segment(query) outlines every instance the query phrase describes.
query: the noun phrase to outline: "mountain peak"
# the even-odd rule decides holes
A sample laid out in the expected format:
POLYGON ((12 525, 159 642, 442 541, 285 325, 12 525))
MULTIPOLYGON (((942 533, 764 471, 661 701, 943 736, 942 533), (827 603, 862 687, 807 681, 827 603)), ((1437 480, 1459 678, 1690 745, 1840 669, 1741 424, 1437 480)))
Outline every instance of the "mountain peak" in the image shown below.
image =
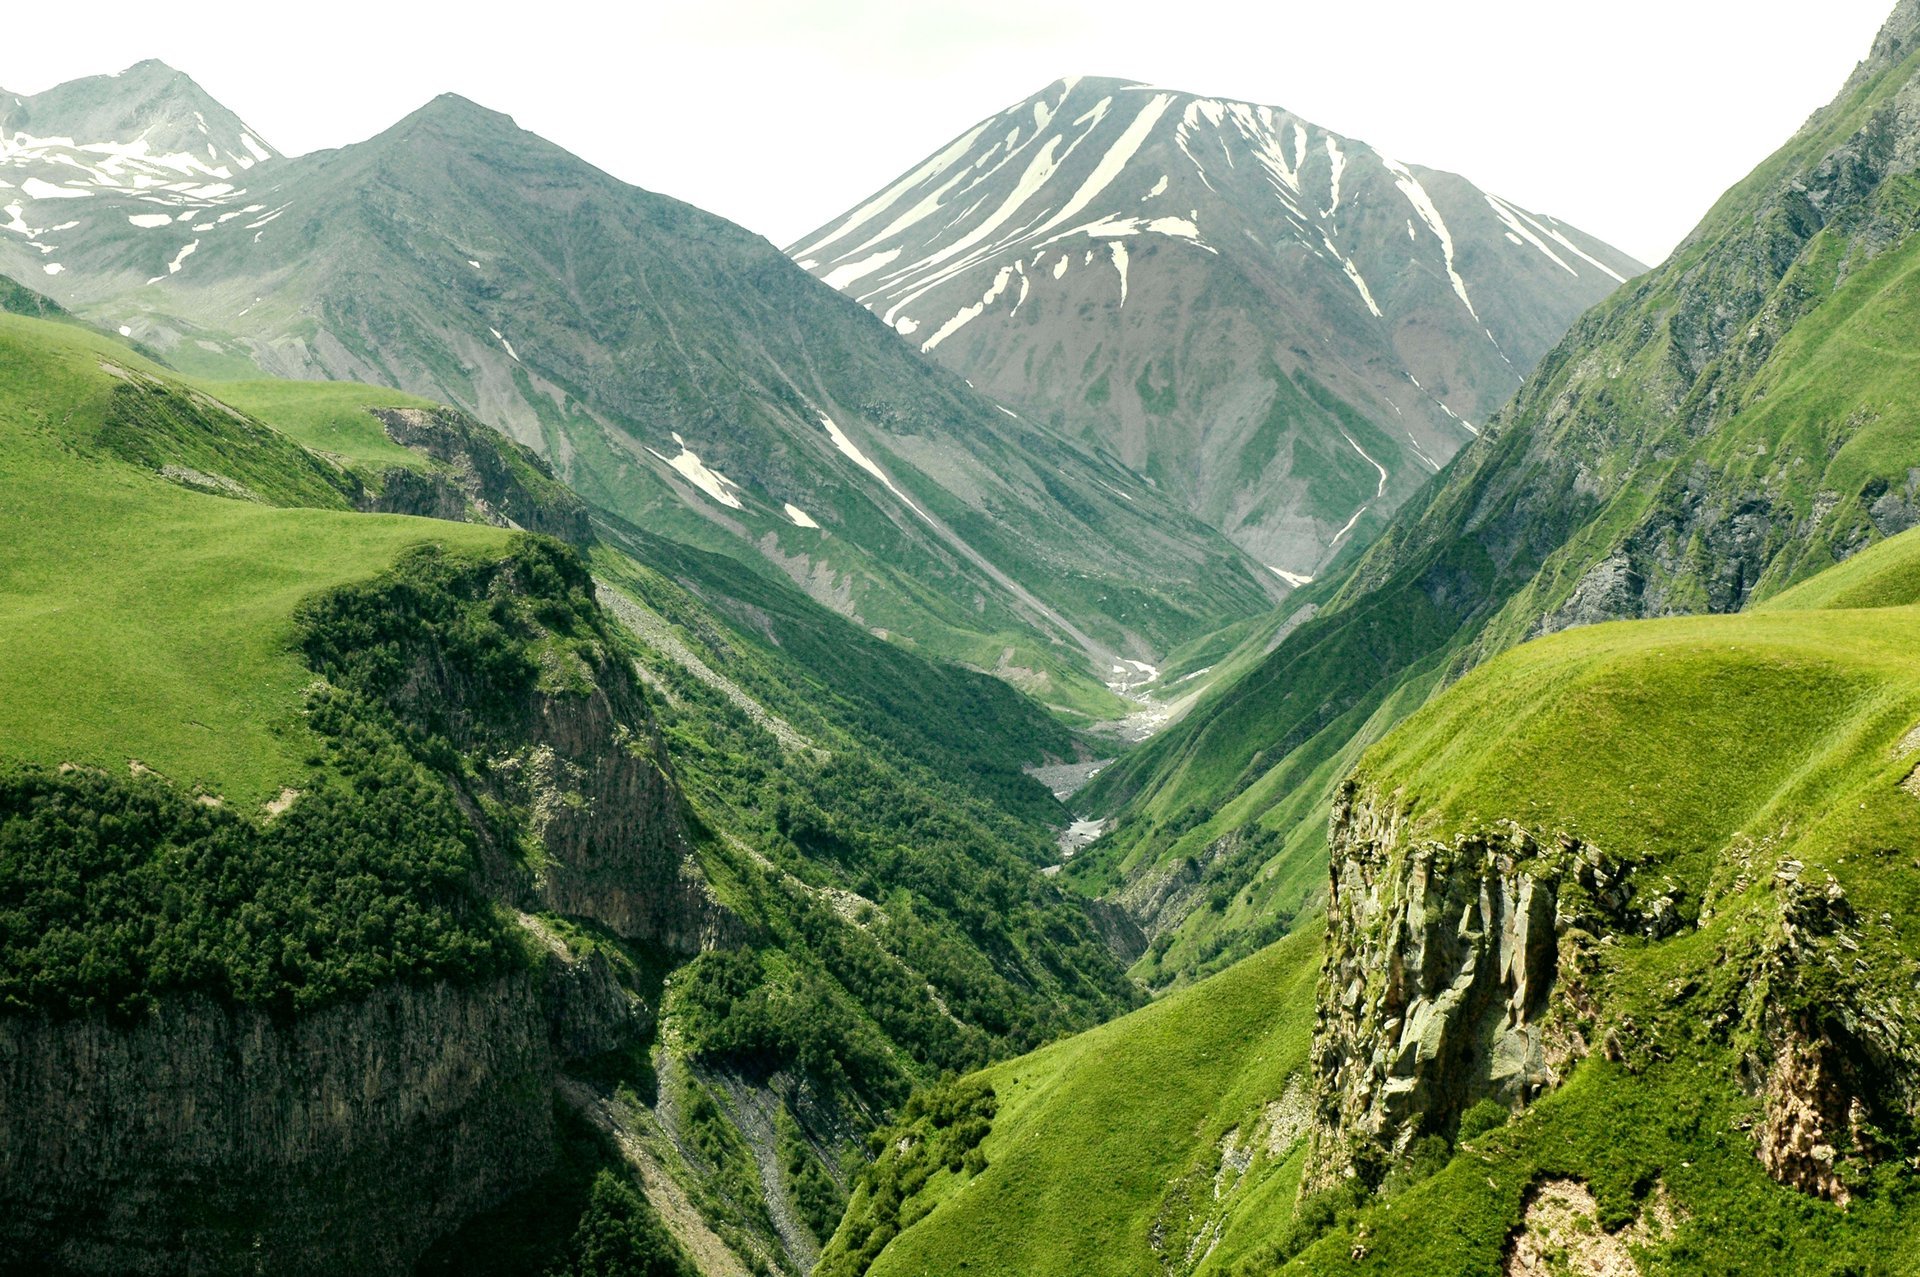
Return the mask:
POLYGON ((517 134, 523 131, 510 115, 491 109, 460 94, 448 91, 434 97, 407 115, 382 135, 397 138, 403 137, 422 125, 446 132, 499 134, 503 132, 517 134))
POLYGON ((148 153, 204 155, 208 164, 237 171, 277 156, 259 134, 197 84, 189 75, 156 58, 138 62, 119 72, 76 79, 31 96, 0 98, 0 133, 26 133, 42 139, 68 138, 81 147, 111 143, 130 148, 144 143, 148 153))

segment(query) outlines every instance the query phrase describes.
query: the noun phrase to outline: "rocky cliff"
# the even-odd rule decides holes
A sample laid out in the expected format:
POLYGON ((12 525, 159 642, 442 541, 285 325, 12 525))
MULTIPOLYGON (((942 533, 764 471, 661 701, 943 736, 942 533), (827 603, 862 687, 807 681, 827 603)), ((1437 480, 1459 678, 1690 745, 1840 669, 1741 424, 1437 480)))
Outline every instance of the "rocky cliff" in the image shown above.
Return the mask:
POLYGON ((61 1021, 19 1016, 0 1018, 0 1223, 9 1271, 97 1273, 405 1273, 429 1240, 531 1181, 552 1163, 551 1049, 536 979, 520 973, 487 985, 392 987, 364 1000, 291 1020, 194 996, 174 998, 130 1023, 99 1014, 61 1021))
POLYGON ((556 478, 547 463, 530 450, 494 432, 457 409, 443 407, 431 409, 371 409, 391 440, 439 463, 433 470, 390 467, 381 476, 378 493, 368 495, 362 504, 368 510, 513 527, 554 537, 579 547, 593 541, 590 517, 582 500, 556 478))
MULTIPOLYGON (((1398 799, 1349 780, 1333 809, 1327 935, 1311 1058, 1314 1113, 1305 1189, 1313 1191, 1352 1176, 1375 1185, 1425 1136, 1453 1140, 1468 1109, 1489 1098, 1516 1111, 1559 1084, 1592 1052, 1635 1072, 1682 1049, 1671 1025, 1642 1024, 1612 981, 1624 967, 1713 918, 1715 897, 1743 892, 1759 872, 1750 850, 1738 853, 1729 882, 1704 892, 1565 836, 1544 840, 1507 821, 1440 841, 1415 836, 1398 799)), ((1863 975, 1861 924, 1839 882, 1802 883, 1800 862, 1787 860, 1774 872, 1764 896, 1721 927, 1754 941, 1720 940, 1722 963, 1738 970, 1721 1007, 1683 1007, 1704 1021, 1707 1038, 1739 1063, 1742 1085, 1758 1104, 1750 1126, 1754 1153, 1778 1182, 1844 1204, 1859 1173, 1894 1153, 1920 1113, 1920 1064, 1911 1046, 1915 1013, 1911 991, 1876 988, 1863 975)), ((1663 997, 1681 1006, 1699 993, 1700 978, 1679 976, 1663 987, 1663 997)))
MULTIPOLYGON (((115 1006, 19 1008, 0 1018, 0 1237, 10 1253, 0 1268, 79 1273, 404 1273, 435 1239, 532 1184, 555 1163, 555 1089, 567 1064, 643 1044, 655 1017, 621 948, 566 938, 578 924, 666 954, 690 954, 734 936, 739 924, 715 900, 694 860, 690 819, 633 670, 598 614, 584 565, 558 542, 527 538, 496 562, 456 557, 428 546, 377 580, 321 596, 300 613, 304 654, 323 679, 307 693, 317 741, 343 758, 340 732, 384 771, 354 775, 363 786, 422 768, 471 826, 472 881, 445 883, 450 899, 474 888, 520 917, 520 956, 504 964, 360 984, 310 1010, 296 996, 253 1004, 155 966, 135 996, 115 1006)), ((318 942, 311 931, 286 943, 325 943, 328 958, 378 971, 392 956, 351 930, 318 942)), ((302 795, 289 792, 269 821, 297 822, 302 795)), ((125 926, 154 925, 137 903, 125 926)), ((240 914, 260 907, 229 886, 240 914)), ((231 820, 230 839, 263 836, 231 820)), ((316 790, 341 783, 316 773, 316 790)))

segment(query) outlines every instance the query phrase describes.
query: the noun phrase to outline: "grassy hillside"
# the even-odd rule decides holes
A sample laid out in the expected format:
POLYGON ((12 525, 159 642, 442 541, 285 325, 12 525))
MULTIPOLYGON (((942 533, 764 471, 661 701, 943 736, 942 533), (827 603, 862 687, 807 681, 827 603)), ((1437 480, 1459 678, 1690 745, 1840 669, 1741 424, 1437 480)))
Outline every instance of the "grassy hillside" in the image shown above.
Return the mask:
MULTIPOLYGON (((1593 936, 1592 898, 1563 881, 1552 1029, 1584 1043, 1562 1063, 1566 1081, 1517 1113, 1483 1103, 1456 1130, 1429 1130, 1376 1186, 1361 1179, 1299 1197, 1300 1157, 1256 1154, 1240 1179, 1220 1173, 1237 1122, 1317 1067, 1299 1054, 1322 944, 1318 919, 1300 934, 1127 1018, 981 1074, 997 1102, 980 1167, 935 1172, 896 1208, 902 1227, 871 1271, 1108 1272, 1509 1273, 1518 1236, 1574 1273, 1614 1254, 1623 1273, 1920 1272, 1920 1125, 1912 1099, 1920 935, 1920 531, 1878 545, 1747 615, 1616 623, 1544 637, 1491 661, 1427 704, 1364 756, 1351 780, 1395 815, 1381 848, 1383 896, 1402 892, 1412 856, 1515 830, 1605 865, 1632 918, 1672 911, 1672 922, 1593 936), (1783 1037, 1817 1053, 1857 1117, 1829 1135, 1844 1207, 1774 1181, 1756 1155, 1756 1137, 1781 1108, 1783 1037), (1187 1243, 1224 1219, 1217 1250, 1187 1243)), ((916 1185, 910 1157, 887 1151, 858 1195, 823 1273, 845 1272, 890 1183, 916 1185)), ((1352 994, 1321 986, 1318 1016, 1352 994)), ((942 1133, 923 1122, 901 1134, 933 1142, 942 1133)), ((1558 873, 1547 851, 1521 874, 1558 873)))
POLYGON ((1185 1260, 1208 1255, 1198 1271, 1219 1272, 1289 1218, 1304 1148, 1304 1083, 1319 935, 1311 926, 1212 980, 1099 1028, 987 1070, 957 1085, 992 1094, 991 1125, 972 1164, 926 1166, 922 1149, 944 1133, 929 1117, 876 1138, 882 1156, 862 1181, 819 1274, 968 1272, 1019 1277, 1079 1273, 1123 1274, 1192 1271, 1185 1260))
POLYGON ((1912 1016, 1920 937, 1920 800, 1913 779, 1920 756, 1920 595, 1913 572, 1920 536, 1909 532, 1750 615, 1604 625, 1532 642, 1475 671, 1369 753, 1354 779, 1361 790, 1387 796, 1400 816, 1394 847, 1443 846, 1513 821, 1542 840, 1572 839, 1605 855, 1634 901, 1672 900, 1680 924, 1606 939, 1560 976, 1579 970, 1580 1034, 1597 1048, 1565 1084, 1400 1199, 1355 1211, 1296 1263, 1301 1272, 1499 1271, 1537 1185, 1551 1178, 1584 1181, 1598 1202, 1600 1224, 1645 1253, 1643 1272, 1920 1272, 1920 1182, 1907 1160, 1915 1149, 1912 1016), (1782 1038, 1816 1054, 1855 1117, 1825 1131, 1839 1206, 1772 1181, 1754 1151, 1790 1083, 1782 1038))
POLYGON ((313 679, 292 648, 294 607, 308 595, 380 572, 408 547, 430 542, 473 553, 501 553, 508 534, 497 529, 353 513, 298 450, 249 437, 220 409, 119 344, 78 329, 0 315, 0 481, 9 495, 1 514, 8 551, 0 570, 0 733, 10 757, 52 764, 75 762, 125 773, 131 761, 242 808, 257 807, 305 774, 300 691, 313 679), (209 478, 168 483, 153 473, 167 465, 209 478), (275 499, 334 503, 338 510, 278 508, 275 499), (255 500, 234 499, 212 476, 245 485, 255 500))

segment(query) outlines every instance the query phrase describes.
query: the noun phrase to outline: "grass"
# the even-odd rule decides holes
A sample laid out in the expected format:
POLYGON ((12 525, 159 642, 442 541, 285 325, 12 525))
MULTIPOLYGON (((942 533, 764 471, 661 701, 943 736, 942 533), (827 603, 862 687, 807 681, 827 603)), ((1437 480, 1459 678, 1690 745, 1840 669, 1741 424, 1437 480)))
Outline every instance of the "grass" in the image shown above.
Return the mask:
POLYGON ((341 382, 256 381, 205 382, 205 389, 223 401, 267 423, 309 449, 353 463, 379 467, 398 466, 423 470, 428 464, 420 454, 391 441, 369 408, 433 408, 435 403, 391 389, 341 382))
POLYGON ((1549 1176, 1583 1180, 1599 1200, 1599 1227, 1617 1231, 1670 1205, 1675 1223, 1647 1237, 1641 1271, 1671 1275, 1777 1271, 1900 1275, 1920 1272, 1920 1181, 1905 1165, 1914 1132, 1889 1125, 1890 1161, 1847 1163, 1855 1200, 1846 1210, 1773 1182, 1757 1160, 1751 1131, 1762 1105, 1741 1082, 1752 1058, 1770 1058, 1758 1028, 1767 1013, 1843 1023, 1902 1014, 1920 978, 1920 802, 1902 786, 1920 760, 1912 734, 1920 719, 1920 530, 1880 544, 1749 614, 1609 624, 1547 636, 1495 658, 1418 709, 1359 760, 1357 779, 1405 819, 1398 850, 1516 821, 1549 847, 1558 833, 1579 837, 1625 870, 1639 900, 1671 891, 1688 926, 1666 941, 1621 934, 1595 948, 1587 1040, 1625 1042, 1619 1061, 1593 1056, 1512 1122, 1477 1136, 1371 1198, 1328 1209, 1315 1230, 1295 1236, 1298 1159, 1258 1156, 1242 1186, 1216 1206, 1211 1191, 1222 1139, 1299 1067, 1312 1018, 1319 924, 1129 1017, 985 1072, 1000 1101, 980 1175, 936 1175, 902 1218, 924 1211, 880 1256, 875 1273, 1235 1273, 1501 1274, 1532 1185, 1549 1176), (1844 965, 1813 956, 1775 971, 1782 902, 1773 870, 1790 858, 1818 893, 1834 882, 1862 923, 1848 932, 1844 965), (1186 1242, 1218 1218, 1226 1224, 1213 1252, 1186 1242), (1145 1242, 1157 1223, 1172 1246, 1156 1255, 1145 1242))
MULTIPOLYGON (((977 1074, 999 1100, 979 1174, 938 1172, 903 1214, 927 1213, 880 1254, 874 1274, 1158 1274, 1162 1263, 1150 1240, 1158 1227, 1165 1247, 1182 1253, 1201 1225, 1188 1216, 1202 1202, 1206 1225, 1224 1220, 1223 1258, 1264 1233, 1291 1209, 1287 1176, 1298 1176, 1299 1147, 1286 1144, 1277 1156, 1261 1151, 1220 1210, 1212 1209, 1212 1193, 1222 1139, 1237 1131, 1252 1137, 1267 1103, 1279 1099, 1305 1066, 1319 953, 1318 928, 1306 928, 1213 980, 1098 1028, 977 1074)), ((858 1192, 849 1215, 863 1206, 858 1192)))
MULTIPOLYGON (((255 807, 303 774, 309 745, 299 722, 300 692, 313 678, 290 646, 294 606, 318 591, 377 574, 409 546, 430 542, 486 555, 505 549, 505 531, 398 517, 275 507, 188 489, 87 447, 123 379, 103 369, 103 362, 179 385, 116 342, 71 327, 0 315, 0 532, 8 553, 0 563, 0 740, 14 760, 95 765, 123 773, 134 759, 178 783, 255 807)), ((225 414, 206 413, 207 434, 217 440, 225 414)))

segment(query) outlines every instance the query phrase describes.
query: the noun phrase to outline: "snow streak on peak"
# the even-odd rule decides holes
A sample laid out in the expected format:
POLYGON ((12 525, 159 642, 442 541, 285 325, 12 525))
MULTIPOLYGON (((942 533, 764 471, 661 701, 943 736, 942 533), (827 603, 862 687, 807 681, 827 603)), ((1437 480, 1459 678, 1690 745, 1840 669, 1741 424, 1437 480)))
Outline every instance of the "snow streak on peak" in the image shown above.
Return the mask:
POLYGON ((1455 266, 1455 245, 1446 223, 1424 187, 1406 166, 1382 155, 1382 161, 1394 176, 1397 185, 1421 219, 1439 240, 1443 252, 1445 269, 1454 291, 1473 318, 1478 321, 1479 315, 1468 294, 1466 285, 1455 266))

